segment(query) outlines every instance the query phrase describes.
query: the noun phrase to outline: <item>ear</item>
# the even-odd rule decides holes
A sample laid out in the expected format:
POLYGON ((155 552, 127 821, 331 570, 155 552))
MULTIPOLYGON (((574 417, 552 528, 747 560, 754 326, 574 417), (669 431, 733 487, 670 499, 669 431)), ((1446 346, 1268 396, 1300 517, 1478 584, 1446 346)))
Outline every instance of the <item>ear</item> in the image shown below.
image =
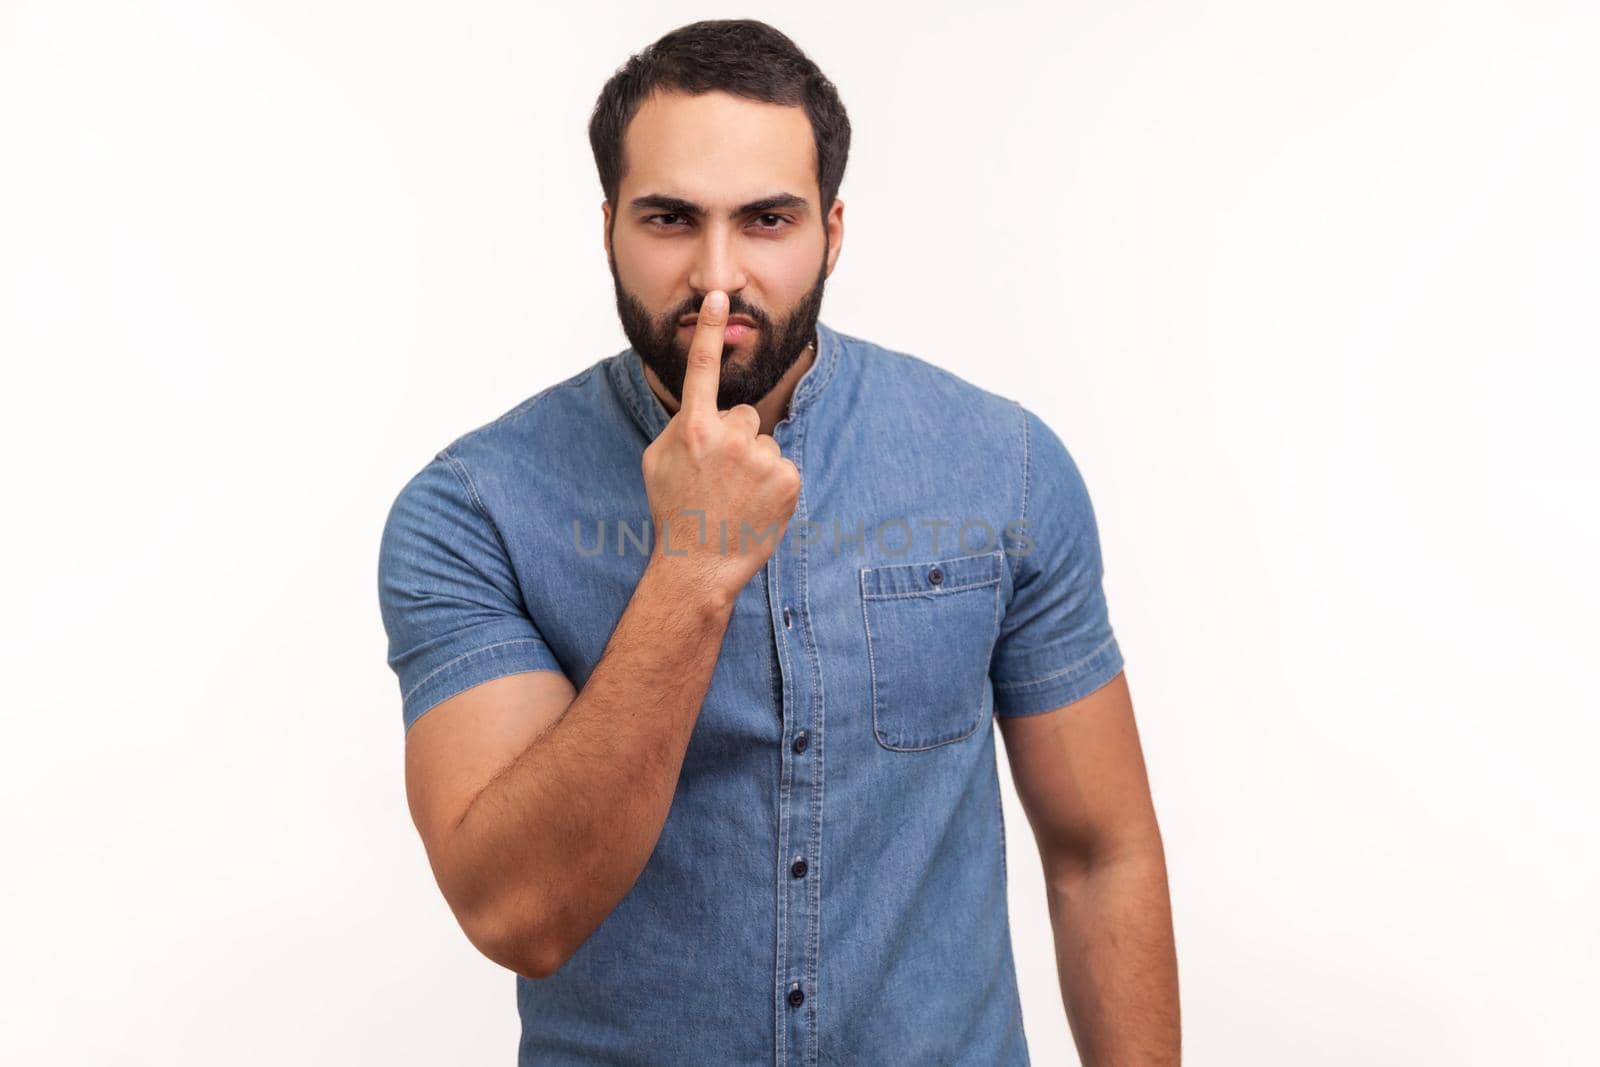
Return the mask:
POLYGON ((827 230, 829 245, 828 261, 826 266, 827 274, 831 276, 842 246, 844 231, 844 201, 836 196, 830 208, 825 224, 827 230))
POLYGON ((601 204, 603 217, 602 238, 603 249, 609 261, 611 255, 610 239, 611 223, 611 215, 609 201, 604 199, 601 204))

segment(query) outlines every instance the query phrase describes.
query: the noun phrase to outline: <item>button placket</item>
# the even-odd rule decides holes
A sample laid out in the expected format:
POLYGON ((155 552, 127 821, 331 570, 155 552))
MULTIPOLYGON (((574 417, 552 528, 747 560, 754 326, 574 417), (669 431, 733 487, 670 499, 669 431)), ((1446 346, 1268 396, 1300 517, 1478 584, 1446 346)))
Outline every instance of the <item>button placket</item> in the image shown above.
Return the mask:
MULTIPOLYGON (((813 991, 802 984, 815 982, 818 966, 815 954, 820 905, 818 868, 813 868, 807 855, 819 846, 822 778, 820 736, 816 752, 810 752, 815 717, 820 717, 818 663, 801 611, 805 604, 807 552, 804 546, 772 556, 768 570, 771 618, 782 681, 780 693, 780 743, 788 739, 774 786, 779 814, 777 852, 778 905, 774 932, 776 955, 777 1062, 784 1065, 816 1063, 817 1051, 815 1004, 798 1011, 813 991)), ((774 434, 785 454, 799 460, 796 427, 785 423, 774 434)), ((795 525, 805 520, 807 508, 798 505, 790 521, 795 525)))

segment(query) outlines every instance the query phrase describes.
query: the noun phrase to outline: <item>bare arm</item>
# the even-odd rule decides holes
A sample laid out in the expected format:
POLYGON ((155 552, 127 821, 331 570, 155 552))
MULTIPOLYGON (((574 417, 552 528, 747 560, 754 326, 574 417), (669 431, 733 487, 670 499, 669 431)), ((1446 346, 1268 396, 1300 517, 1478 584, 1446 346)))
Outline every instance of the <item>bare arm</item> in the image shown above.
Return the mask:
POLYGON ((1137 1063, 1167 1067, 1180 1063, 1180 1018, 1177 964, 1163 847, 1151 799, 1125 675, 1121 675, 1080 701, 1037 716, 999 719, 1018 795, 1031 824, 1042 857, 1064 1006, 1082 1062, 1088 1067, 1137 1063))
POLYGON ((691 347, 679 410, 643 453, 643 475, 658 533, 656 549, 581 694, 556 671, 533 671, 494 679, 446 699, 413 724, 407 738, 407 785, 412 811, 441 889, 470 940, 489 958, 528 977, 548 977, 596 930, 640 877, 664 827, 695 721, 713 676, 736 598, 779 543, 799 495, 799 473, 770 436, 759 434, 760 414, 748 403, 719 412, 716 403, 727 311, 706 299, 691 347), (723 525, 769 535, 721 550, 720 539, 702 535, 723 525))
MULTIPOLYGON (((492 960, 532 978, 553 972, 601 923, 633 886, 654 849, 671 804, 691 732, 713 672, 731 612, 654 556, 588 682, 562 714, 477 792, 451 826, 439 833, 441 885, 470 937, 492 960)), ((431 724, 437 730, 453 729, 446 716, 431 724)), ((417 722, 413 734, 427 726, 432 714, 417 722)))

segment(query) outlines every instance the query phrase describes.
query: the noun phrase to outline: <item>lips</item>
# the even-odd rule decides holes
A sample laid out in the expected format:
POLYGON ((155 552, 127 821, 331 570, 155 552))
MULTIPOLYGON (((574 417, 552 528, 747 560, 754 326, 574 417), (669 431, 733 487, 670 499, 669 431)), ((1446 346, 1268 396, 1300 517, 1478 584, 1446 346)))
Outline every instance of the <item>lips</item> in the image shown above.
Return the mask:
MULTIPOLYGON (((725 344, 736 345, 757 332, 757 328, 752 325, 746 325, 746 320, 739 319, 731 320, 725 327, 723 331, 723 340, 725 344)), ((684 336, 692 336, 696 329, 696 321, 692 321, 680 325, 679 330, 684 336)))
MULTIPOLYGON (((728 327, 739 326, 751 329, 757 327, 753 319, 743 315, 734 315, 729 318, 727 323, 728 327)), ((691 315, 680 319, 680 326, 695 327, 698 319, 697 315, 691 315)))

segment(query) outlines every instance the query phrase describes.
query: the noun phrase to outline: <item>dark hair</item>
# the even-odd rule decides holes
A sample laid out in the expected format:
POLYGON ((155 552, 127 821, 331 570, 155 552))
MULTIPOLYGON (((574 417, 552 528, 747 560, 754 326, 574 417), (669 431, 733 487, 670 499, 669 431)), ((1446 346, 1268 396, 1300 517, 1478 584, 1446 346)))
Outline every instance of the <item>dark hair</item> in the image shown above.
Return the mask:
POLYGON ((702 20, 671 31, 623 64, 604 85, 589 122, 589 137, 604 194, 615 210, 623 169, 622 148, 624 131, 643 101, 655 90, 680 91, 696 95, 717 90, 765 103, 804 107, 813 131, 822 214, 830 210, 844 175, 850 141, 851 125, 834 86, 788 36, 760 20, 702 20))

